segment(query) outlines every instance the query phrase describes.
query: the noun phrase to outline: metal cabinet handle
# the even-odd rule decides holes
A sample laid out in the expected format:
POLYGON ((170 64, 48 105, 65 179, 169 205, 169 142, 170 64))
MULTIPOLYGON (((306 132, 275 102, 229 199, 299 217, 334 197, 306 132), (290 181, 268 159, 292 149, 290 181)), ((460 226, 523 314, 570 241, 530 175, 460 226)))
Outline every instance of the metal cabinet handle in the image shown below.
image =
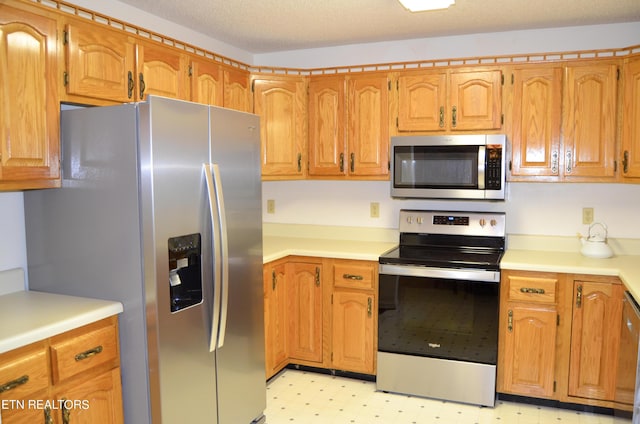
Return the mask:
POLYGON ((577 288, 576 301, 576 308, 581 308, 582 302, 582 293, 583 289, 582 285, 579 285, 577 288))
POLYGON ((360 275, 350 274, 346 274, 346 273, 342 275, 344 279, 355 280, 363 280, 364 278, 364 277, 360 275))
POLYGON ((143 73, 139 73, 140 97, 140 100, 143 100, 146 87, 144 80, 144 78, 143 73))
POLYGON ((439 126, 440 128, 444 127, 445 122, 444 121, 444 106, 441 106, 439 110, 439 126))
POLYGON ((47 424, 54 424, 53 418, 51 412, 51 408, 48 406, 47 405, 44 409, 44 423, 47 424))
POLYGON ((558 162, 559 158, 558 151, 553 150, 551 157, 551 170, 553 174, 558 174, 558 162))
POLYGON ((454 127, 455 128, 457 124, 457 108, 458 107, 454 106, 452 108, 452 127, 454 127))
POLYGON ((315 282, 316 286, 320 287, 320 268, 318 267, 316 267, 315 274, 315 282))
POLYGON ((350 155, 350 171, 353 172, 355 171, 355 155, 356 154, 352 153, 350 155))
POLYGON ((629 167, 629 153, 626 149, 623 154, 623 162, 622 160, 623 167, 623 171, 624 173, 628 173, 629 167))
POLYGON ((571 150, 567 150, 566 153, 566 173, 571 173, 572 171, 572 152, 571 150))
POLYGON ((298 172, 301 172, 302 168, 302 154, 300 153, 298 153, 297 158, 297 164, 298 172))
POLYGON ((508 312, 508 320, 507 327, 509 332, 512 332, 513 330, 513 312, 514 311, 510 310, 508 312))
POLYGON ((344 153, 340 153, 339 162, 339 164, 340 172, 344 172, 344 153))
POLYGON ((273 270, 272 273, 272 290, 275 291, 276 287, 277 279, 275 270, 273 270))
POLYGON ((23 375, 23 376, 8 382, 0 386, 0 393, 3 393, 19 386, 27 383, 29 379, 29 375, 23 375))
POLYGON ((133 75, 132 71, 128 71, 128 98, 131 99, 133 95, 134 86, 134 82, 133 75))
POLYGON ((373 301, 371 297, 368 297, 367 309, 367 313, 370 318, 372 315, 372 303, 373 301))
POLYGON ((75 359, 76 361, 80 361, 96 355, 102 352, 103 351, 103 347, 104 346, 100 345, 98 346, 81 353, 75 355, 75 359))
POLYGON ((545 290, 540 288, 529 288, 523 287, 519 290, 523 293, 540 294, 544 294, 545 292, 545 290))
POLYGON ((63 424, 69 424, 70 422, 70 417, 71 411, 70 409, 66 407, 66 398, 62 398, 62 420, 63 424))

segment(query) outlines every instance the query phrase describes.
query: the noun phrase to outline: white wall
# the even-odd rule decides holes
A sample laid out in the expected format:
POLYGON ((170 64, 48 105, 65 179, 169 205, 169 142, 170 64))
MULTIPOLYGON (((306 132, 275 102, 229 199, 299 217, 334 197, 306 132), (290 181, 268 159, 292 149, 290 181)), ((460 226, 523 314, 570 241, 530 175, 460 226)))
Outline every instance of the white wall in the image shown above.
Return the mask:
POLYGON ((413 200, 392 199, 389 194, 389 182, 282 181, 263 183, 263 222, 391 228, 398 228, 398 213, 400 209, 423 209, 479 211, 504 211, 507 215, 507 233, 514 234, 572 236, 579 232, 586 235, 589 227, 582 224, 582 207, 594 207, 594 220, 606 223, 612 238, 640 238, 640 185, 609 184, 549 183, 508 183, 506 200, 502 202, 441 200, 413 200), (370 202, 380 202, 380 218, 370 218, 370 202), (266 214, 266 202, 269 198, 275 201, 275 214, 266 214))
POLYGON ((26 253, 25 230, 23 199, 23 194, 20 192, 0 192, 0 271, 8 269, 20 267, 26 269, 27 262, 26 253))

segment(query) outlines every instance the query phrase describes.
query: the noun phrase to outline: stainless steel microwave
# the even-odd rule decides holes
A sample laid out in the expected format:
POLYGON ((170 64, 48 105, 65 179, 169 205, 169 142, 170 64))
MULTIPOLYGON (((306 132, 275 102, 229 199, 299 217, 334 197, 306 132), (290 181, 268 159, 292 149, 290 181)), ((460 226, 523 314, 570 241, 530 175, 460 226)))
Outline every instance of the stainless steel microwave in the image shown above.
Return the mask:
POLYGON ((475 135, 397 136, 391 138, 391 196, 401 198, 468 199, 503 200, 505 195, 505 152, 506 136, 503 134, 475 135))

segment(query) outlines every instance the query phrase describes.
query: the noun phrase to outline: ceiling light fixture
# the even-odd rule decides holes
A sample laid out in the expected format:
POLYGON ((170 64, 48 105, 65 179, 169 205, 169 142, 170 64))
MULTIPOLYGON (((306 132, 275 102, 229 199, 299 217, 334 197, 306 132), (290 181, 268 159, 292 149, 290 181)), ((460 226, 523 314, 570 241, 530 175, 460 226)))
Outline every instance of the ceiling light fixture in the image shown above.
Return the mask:
POLYGON ((454 4, 456 0, 399 0, 402 5, 407 9, 412 12, 416 12, 432 10, 445 9, 454 4))

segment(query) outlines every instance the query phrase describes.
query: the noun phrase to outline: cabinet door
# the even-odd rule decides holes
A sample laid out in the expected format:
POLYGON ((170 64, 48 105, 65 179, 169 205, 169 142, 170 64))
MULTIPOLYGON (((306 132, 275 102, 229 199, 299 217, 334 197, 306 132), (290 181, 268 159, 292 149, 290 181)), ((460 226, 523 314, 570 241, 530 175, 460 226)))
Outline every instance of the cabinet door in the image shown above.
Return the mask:
POLYGON ((506 392, 529 396, 549 397, 553 396, 554 370, 555 366, 557 315, 555 307, 545 308, 527 305, 509 304, 505 310, 506 314, 501 317, 502 321, 506 321, 506 331, 501 332, 504 342, 504 349, 500 364, 503 369, 502 373, 501 390, 506 392))
POLYGON ((376 337, 373 312, 377 307, 374 303, 373 292, 336 290, 333 294, 332 303, 332 318, 333 322, 332 331, 332 365, 335 369, 370 374, 374 374, 374 356, 375 352, 374 339, 376 337))
POLYGON ((447 75, 445 71, 402 76, 398 77, 398 121, 397 125, 399 131, 437 131, 446 129, 447 120, 446 89, 447 75))
POLYGON ((0 189, 7 190, 54 187, 60 187, 59 140, 59 101, 57 87, 58 70, 57 65, 57 24, 55 20, 37 14, 0 4, 0 189))
POLYGON ((536 66, 514 69, 513 74, 513 83, 512 150, 511 176, 559 177, 560 137, 562 93, 562 67, 536 66))
POLYGON ((250 80, 248 71, 232 69, 226 68, 223 72, 224 77, 223 92, 223 107, 246 112, 252 112, 251 101, 250 80))
POLYGON ((574 297, 569 374, 569 395, 593 399, 606 400, 614 400, 617 356, 620 340, 620 329, 622 313, 622 305, 623 289, 621 284, 581 281, 574 281, 574 297))
POLYGON ((464 130, 497 129, 501 128, 501 101, 502 97, 501 90, 501 70, 492 70, 490 71, 469 71, 451 72, 450 77, 450 96, 449 100, 450 114, 450 125, 452 130, 464 130))
POLYGON ((194 102, 221 107, 224 106, 223 97, 223 73, 219 64, 215 63, 211 60, 207 60, 203 58, 193 57, 190 64, 189 74, 191 79, 191 100, 194 102))
POLYGON ((299 178, 305 175, 306 119, 305 83, 303 79, 298 78, 294 80, 279 80, 257 79, 253 82, 254 86, 254 113, 260 116, 261 137, 262 175, 270 177, 290 177, 299 178))
POLYGON ((166 46, 151 42, 140 41, 137 45, 138 91, 138 100, 145 100, 147 95, 156 95, 171 98, 185 100, 189 100, 188 69, 188 60, 185 54, 166 46))
POLYGON ((349 175, 356 176, 387 176, 389 172, 389 83, 387 75, 377 76, 364 75, 350 78, 348 82, 348 148, 349 152, 348 163, 349 175))
POLYGON ((633 58, 627 59, 623 67, 624 100, 623 104, 622 133, 622 169, 624 177, 631 177, 635 178, 640 177, 640 54, 633 58))
POLYGON ((617 68, 616 64, 592 64, 570 65, 566 67, 566 81, 564 90, 565 110, 563 119, 564 172, 566 178, 577 177, 613 177, 616 133, 616 96, 617 68))
POLYGON ((346 82, 344 77, 319 77, 310 79, 308 104, 309 114, 309 176, 345 176, 347 169, 347 153, 345 123, 345 86, 346 82))
POLYGON ((288 358, 286 332, 287 332, 286 309, 286 303, 285 298, 286 294, 285 263, 265 267, 264 276, 265 322, 266 377, 269 378, 281 369, 285 364, 288 358))
POLYGON ((124 423, 122 404, 122 393, 119 368, 116 368, 78 384, 59 390, 56 397, 57 403, 62 407, 58 410, 59 418, 54 422, 65 423, 92 424, 96 423, 113 424, 120 424, 124 423))
POLYGON ((128 36, 121 31, 112 30, 95 24, 79 21, 70 21, 66 26, 65 44, 66 56, 66 94, 76 95, 93 98, 111 100, 119 102, 129 102, 134 100, 135 88, 135 46, 128 36))
POLYGON ((323 359, 322 340, 323 317, 322 298, 322 268, 320 264, 299 262, 289 262, 286 267, 287 285, 287 315, 289 329, 288 338, 289 355, 291 359, 298 359, 321 363, 323 359))

